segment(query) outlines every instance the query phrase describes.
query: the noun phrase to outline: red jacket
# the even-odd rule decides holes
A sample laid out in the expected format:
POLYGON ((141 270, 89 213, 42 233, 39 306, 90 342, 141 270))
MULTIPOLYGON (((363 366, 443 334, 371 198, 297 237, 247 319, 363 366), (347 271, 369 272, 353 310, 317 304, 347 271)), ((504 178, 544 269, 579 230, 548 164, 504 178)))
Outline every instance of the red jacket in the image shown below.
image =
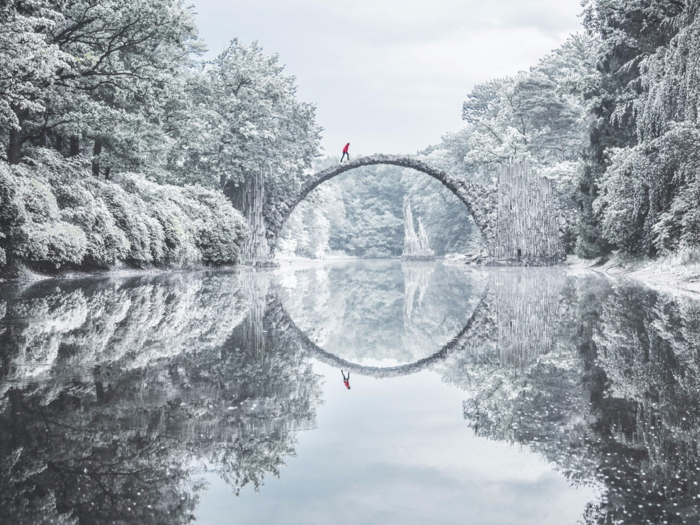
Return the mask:
POLYGON ((343 153, 347 153, 349 148, 349 144, 350 146, 349 142, 348 145, 347 143, 343 150, 343 153))

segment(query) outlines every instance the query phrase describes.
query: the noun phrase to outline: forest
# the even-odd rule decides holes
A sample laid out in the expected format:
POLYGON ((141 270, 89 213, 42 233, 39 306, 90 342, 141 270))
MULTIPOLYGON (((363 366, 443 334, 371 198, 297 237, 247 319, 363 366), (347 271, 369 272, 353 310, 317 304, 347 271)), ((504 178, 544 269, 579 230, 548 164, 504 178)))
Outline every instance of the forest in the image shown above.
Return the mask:
POLYGON ((188 267, 242 262, 241 249, 248 231, 244 218, 232 205, 232 194, 262 170, 272 186, 292 187, 318 152, 319 136, 313 106, 296 100, 294 79, 284 75, 275 55, 266 55, 256 43, 245 45, 234 38, 221 54, 209 62, 202 58, 205 48, 198 36, 192 9, 174 0, 94 1, 13 0, 0 4, 0 137, 4 157, 0 163, 0 267, 50 270, 63 266, 109 268, 117 266, 147 267, 151 266, 188 267))
MULTIPOLYGON (((277 56, 233 38, 221 54, 207 61, 192 9, 178 0, 7 0, 0 7, 0 268, 17 272, 23 268, 52 272, 60 268, 181 267, 243 263, 243 247, 248 231, 241 197, 255 180, 263 180, 266 188, 287 192, 299 187, 306 175, 340 160, 321 151, 322 130, 316 120, 314 104, 298 100, 295 78, 285 74, 277 56)), ((525 160, 542 175, 553 180, 569 218, 568 252, 587 259, 622 257, 673 257, 683 261, 697 260, 700 240, 700 190, 696 174, 700 161, 696 53, 700 52, 698 0, 585 0, 582 7, 583 28, 525 72, 476 85, 466 93, 461 115, 465 127, 414 153, 419 159, 472 182, 493 183, 499 167, 514 158, 525 160)), ((466 209, 441 184, 410 170, 391 167, 361 168, 324 184, 295 210, 282 233, 278 253, 318 259, 330 255, 381 257, 401 255, 403 233, 402 202, 405 194, 424 223, 436 255, 479 251, 481 238, 466 209)))

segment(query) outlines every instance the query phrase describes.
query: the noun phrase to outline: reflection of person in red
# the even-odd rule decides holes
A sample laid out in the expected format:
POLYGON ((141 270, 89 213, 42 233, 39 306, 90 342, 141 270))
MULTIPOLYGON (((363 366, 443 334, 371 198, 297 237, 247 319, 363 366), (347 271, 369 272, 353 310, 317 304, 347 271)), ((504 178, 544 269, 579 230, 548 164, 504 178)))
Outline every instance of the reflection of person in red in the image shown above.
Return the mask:
POLYGON ((347 378, 345 375, 343 370, 341 370, 341 373, 343 377, 343 381, 347 389, 350 389, 349 378, 350 380, 350 373, 348 373, 347 378))
POLYGON ((349 149, 350 143, 347 143, 343 150, 343 154, 340 162, 342 163, 345 157, 347 156, 348 161, 350 160, 348 151, 349 149))

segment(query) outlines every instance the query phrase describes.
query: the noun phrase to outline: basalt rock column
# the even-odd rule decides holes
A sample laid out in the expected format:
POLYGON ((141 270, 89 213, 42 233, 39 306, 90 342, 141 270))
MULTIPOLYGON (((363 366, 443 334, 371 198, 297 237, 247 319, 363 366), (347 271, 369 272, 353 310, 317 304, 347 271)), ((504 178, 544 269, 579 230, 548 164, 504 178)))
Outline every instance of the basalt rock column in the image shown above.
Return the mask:
POLYGON ((404 196, 403 210, 404 216, 404 228, 405 232, 404 251, 402 256, 402 260, 407 261, 427 261, 434 260, 434 256, 433 251, 429 249, 428 237, 419 218, 419 235, 415 232, 412 213, 410 205, 410 200, 408 196, 404 196))
POLYGON ((498 178, 498 201, 495 251, 492 255, 496 261, 542 265, 556 264, 564 261, 566 256, 562 239, 566 225, 552 181, 539 176, 531 170, 527 163, 515 162, 501 167, 498 178))
POLYGON ((250 230, 249 236, 244 245, 243 250, 245 263, 255 265, 266 265, 270 259, 267 237, 268 226, 264 217, 264 208, 266 194, 264 180, 264 174, 261 172, 240 186, 227 188, 225 192, 235 208, 239 210, 246 217, 250 230))

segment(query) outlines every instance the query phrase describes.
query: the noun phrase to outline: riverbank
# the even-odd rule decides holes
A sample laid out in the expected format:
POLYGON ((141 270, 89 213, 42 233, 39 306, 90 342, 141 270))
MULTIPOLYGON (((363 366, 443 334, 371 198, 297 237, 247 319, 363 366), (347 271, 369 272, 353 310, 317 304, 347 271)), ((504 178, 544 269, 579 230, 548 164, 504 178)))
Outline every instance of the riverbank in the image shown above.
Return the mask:
POLYGON ((108 278, 120 278, 154 276, 182 273, 215 272, 223 273, 238 270, 253 269, 252 265, 238 264, 210 266, 200 265, 191 267, 175 268, 160 268, 156 267, 146 268, 132 268, 126 267, 107 269, 72 269, 58 270, 54 273, 45 273, 23 268, 19 273, 12 275, 0 275, 0 283, 31 283, 55 279, 60 280, 74 280, 108 278))
POLYGON ((69 272, 90 273, 125 268, 187 269, 237 264, 243 260, 243 248, 249 229, 243 216, 220 191, 192 185, 183 187, 157 183, 137 174, 125 173, 116 175, 110 180, 94 177, 91 172, 89 158, 83 157, 65 159, 50 150, 42 150, 32 163, 13 166, 0 163, 0 276, 21 279, 26 272, 55 277, 62 276, 69 272))
MULTIPOLYGON (((574 271, 580 270, 593 271, 610 277, 637 280, 648 286, 663 291, 673 291, 694 296, 700 295, 700 262, 683 262, 667 258, 650 260, 626 259, 615 256, 606 261, 596 261, 583 259, 569 255, 564 267, 574 271)), ((56 269, 55 272, 45 273, 24 267, 18 274, 12 276, 0 275, 0 282, 32 282, 53 279, 65 279, 72 280, 105 277, 109 278, 131 277, 177 273, 204 272, 222 272, 254 268, 245 264, 225 264, 213 266, 200 265, 177 268, 136 268, 124 267, 108 269, 56 269)), ((300 257, 283 257, 278 260, 283 266, 294 267, 315 266, 325 262, 343 262, 364 260, 362 258, 347 256, 343 257, 338 256, 321 259, 311 259, 300 257)), ((454 266, 469 266, 464 257, 451 255, 443 259, 443 264, 454 266)))
POLYGON ((700 262, 682 260, 668 257, 655 259, 627 259, 616 255, 605 261, 594 261, 582 259, 570 255, 567 260, 567 267, 574 269, 581 269, 592 270, 612 277, 633 279, 641 282, 653 288, 665 291, 674 291, 695 296, 700 295, 700 262))
MULTIPOLYGON (((606 260, 591 260, 569 255, 563 266, 572 271, 583 270, 592 271, 616 278, 625 278, 639 281, 648 286, 661 291, 678 292, 695 296, 700 295, 700 263, 697 258, 689 257, 670 257, 653 259, 625 258, 616 254, 606 260)), ((445 260, 445 264, 457 266, 478 266, 473 257, 457 254, 449 254, 445 260)))

